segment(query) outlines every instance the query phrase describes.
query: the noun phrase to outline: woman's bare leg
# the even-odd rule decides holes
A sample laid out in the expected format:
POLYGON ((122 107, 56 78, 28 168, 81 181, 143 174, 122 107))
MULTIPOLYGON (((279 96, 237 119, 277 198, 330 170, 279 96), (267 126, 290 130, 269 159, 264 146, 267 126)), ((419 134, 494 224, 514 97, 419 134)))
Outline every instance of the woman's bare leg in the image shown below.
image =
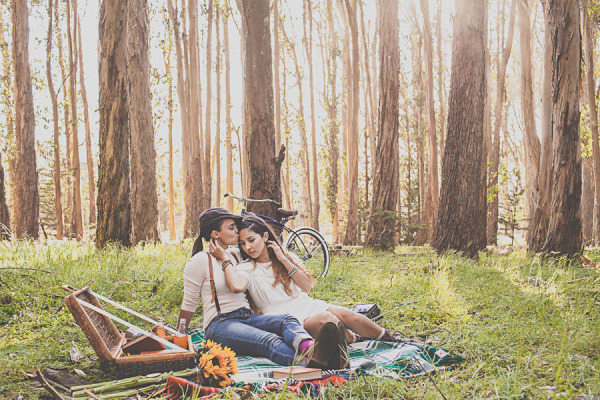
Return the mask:
MULTIPOLYGON (((332 305, 330 305, 327 311, 332 314, 344 324, 346 328, 365 338, 372 339, 379 339, 386 330, 365 316, 343 307, 332 305)), ((354 341, 354 337, 351 335, 348 341, 350 343, 354 341)), ((304 327, 310 334, 310 331, 307 327, 305 322, 304 327)))

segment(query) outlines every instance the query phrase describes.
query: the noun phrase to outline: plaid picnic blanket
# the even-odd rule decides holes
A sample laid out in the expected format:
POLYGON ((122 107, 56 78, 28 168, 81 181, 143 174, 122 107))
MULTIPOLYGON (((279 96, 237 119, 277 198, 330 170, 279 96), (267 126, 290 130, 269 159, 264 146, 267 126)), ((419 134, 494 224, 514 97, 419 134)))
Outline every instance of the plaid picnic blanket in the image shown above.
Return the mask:
MULTIPOLYGON (((417 343, 397 343, 377 341, 365 341, 349 345, 350 370, 324 371, 324 375, 335 374, 349 379, 354 375, 371 375, 396 379, 402 377, 410 377, 424 374, 434 370, 438 370, 459 362, 465 361, 466 359, 445 349, 417 343)), ((232 377, 237 384, 246 383, 268 382, 272 380, 271 375, 272 371, 282 367, 266 358, 248 357, 237 355, 239 373, 232 377)), ((204 332, 199 328, 187 332, 192 336, 193 347, 198 347, 204 340, 204 332)))

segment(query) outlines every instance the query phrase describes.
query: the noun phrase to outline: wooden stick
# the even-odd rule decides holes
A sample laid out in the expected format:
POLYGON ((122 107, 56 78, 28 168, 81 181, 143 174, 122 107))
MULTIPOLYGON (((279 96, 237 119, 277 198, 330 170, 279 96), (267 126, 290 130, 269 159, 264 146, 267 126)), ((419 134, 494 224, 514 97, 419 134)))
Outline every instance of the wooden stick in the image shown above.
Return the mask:
POLYGON ((36 373, 37 378, 45 389, 47 389, 52 395, 54 399, 59 400, 71 399, 71 398, 67 396, 63 396, 60 394, 48 383, 43 375, 40 370, 36 367, 35 371, 36 373))

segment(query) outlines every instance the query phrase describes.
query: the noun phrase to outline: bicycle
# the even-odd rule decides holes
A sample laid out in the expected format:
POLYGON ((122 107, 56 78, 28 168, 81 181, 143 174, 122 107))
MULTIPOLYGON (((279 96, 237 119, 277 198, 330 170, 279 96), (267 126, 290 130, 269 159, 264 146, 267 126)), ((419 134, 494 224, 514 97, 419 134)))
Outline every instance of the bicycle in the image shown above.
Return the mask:
MULTIPOLYGON (((295 218, 298 214, 298 210, 287 210, 279 207, 277 211, 281 218, 281 222, 267 216, 259 214, 255 214, 263 219, 269 224, 278 228, 279 238, 283 244, 284 249, 300 258, 308 269, 311 270, 315 277, 323 277, 327 275, 329 269, 330 261, 329 248, 324 238, 317 230, 305 226, 294 229, 287 227, 286 223, 295 218)), ((241 215, 248 213, 245 208, 248 202, 268 202, 280 207, 282 204, 270 199, 254 199, 236 196, 225 192, 224 197, 230 196, 243 204, 241 215)))

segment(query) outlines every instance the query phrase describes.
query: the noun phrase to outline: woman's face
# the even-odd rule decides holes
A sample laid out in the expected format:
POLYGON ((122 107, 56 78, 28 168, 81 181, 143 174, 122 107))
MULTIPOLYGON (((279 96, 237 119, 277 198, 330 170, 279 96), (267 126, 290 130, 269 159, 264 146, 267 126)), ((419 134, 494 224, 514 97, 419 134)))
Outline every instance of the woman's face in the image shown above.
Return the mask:
POLYGON ((250 257, 254 259, 258 258, 262 253, 266 251, 266 237, 256 233, 249 229, 242 229, 239 233, 239 242, 242 248, 248 255, 250 257))
POLYGON ((234 220, 232 219, 226 219, 222 221, 221 229, 218 233, 218 240, 224 245, 228 246, 237 244, 239 239, 238 230, 234 220))

